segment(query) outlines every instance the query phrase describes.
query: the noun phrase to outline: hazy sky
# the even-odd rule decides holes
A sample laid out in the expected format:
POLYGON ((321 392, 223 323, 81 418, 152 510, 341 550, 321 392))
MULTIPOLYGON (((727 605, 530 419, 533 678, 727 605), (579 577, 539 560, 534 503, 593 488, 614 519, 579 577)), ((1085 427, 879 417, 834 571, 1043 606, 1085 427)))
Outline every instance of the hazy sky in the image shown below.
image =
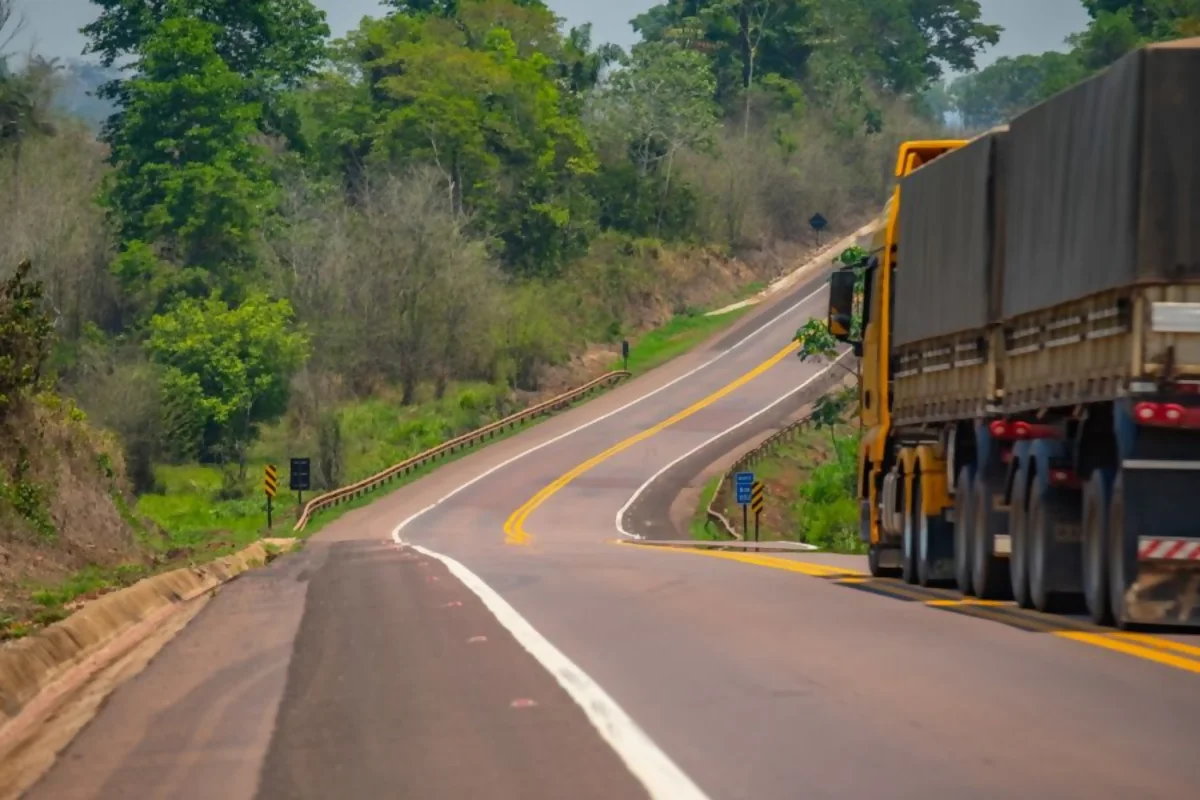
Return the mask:
MULTIPOLYGON (((982 0, 985 20, 1004 25, 1006 30, 999 45, 981 59, 982 66, 1001 56, 1063 48, 1063 38, 1086 25, 1086 15, 1079 0, 982 0)), ((77 29, 95 17, 94 7, 89 0, 18 0, 27 21, 25 33, 8 50, 23 50, 33 43, 39 52, 52 56, 78 56, 85 44, 77 29)), ((550 6, 570 24, 594 22, 594 39, 598 42, 611 41, 627 47, 637 39, 627 22, 657 0, 548 0, 550 6)), ((315 0, 327 12, 331 29, 339 36, 354 27, 363 16, 378 14, 380 7, 378 0, 315 0)))

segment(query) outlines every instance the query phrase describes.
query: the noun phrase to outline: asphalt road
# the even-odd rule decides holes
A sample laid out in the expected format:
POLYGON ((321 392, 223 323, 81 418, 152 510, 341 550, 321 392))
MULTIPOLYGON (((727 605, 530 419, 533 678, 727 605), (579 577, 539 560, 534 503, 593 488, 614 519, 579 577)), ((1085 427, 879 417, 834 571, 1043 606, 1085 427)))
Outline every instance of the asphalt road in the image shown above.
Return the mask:
POLYGON ((605 797, 726 798, 992 797, 1191 798, 1199 785, 1200 641, 1177 637, 1128 638, 1006 608, 965 606, 952 596, 863 579, 858 558, 695 554, 622 543, 617 528, 652 533, 670 495, 650 480, 685 481, 702 462, 800 407, 797 389, 823 369, 783 351, 795 328, 824 309, 825 294, 813 283, 770 303, 713 344, 587 404, 480 451, 337 521, 299 551, 230 584, 137 676, 121 687, 28 796, 39 798, 605 797))

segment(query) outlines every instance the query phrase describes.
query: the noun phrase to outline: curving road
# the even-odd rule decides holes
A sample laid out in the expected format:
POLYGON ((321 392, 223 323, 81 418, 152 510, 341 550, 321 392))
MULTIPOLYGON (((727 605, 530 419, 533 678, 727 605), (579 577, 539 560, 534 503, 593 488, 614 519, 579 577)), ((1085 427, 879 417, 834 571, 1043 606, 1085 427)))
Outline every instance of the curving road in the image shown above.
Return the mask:
POLYGON ((771 302, 712 344, 588 404, 478 452, 337 521, 299 552, 230 584, 138 675, 119 688, 29 796, 36 798, 373 798, 377 797, 600 798, 993 797, 1186 798, 1200 785, 1200 641, 1176 636, 1126 636, 1006 607, 963 604, 955 595, 865 579, 860 559, 695 553, 623 543, 620 531, 662 539, 675 535, 664 506, 704 465, 795 411, 829 374, 785 349, 795 328, 825 308, 820 281, 771 302))

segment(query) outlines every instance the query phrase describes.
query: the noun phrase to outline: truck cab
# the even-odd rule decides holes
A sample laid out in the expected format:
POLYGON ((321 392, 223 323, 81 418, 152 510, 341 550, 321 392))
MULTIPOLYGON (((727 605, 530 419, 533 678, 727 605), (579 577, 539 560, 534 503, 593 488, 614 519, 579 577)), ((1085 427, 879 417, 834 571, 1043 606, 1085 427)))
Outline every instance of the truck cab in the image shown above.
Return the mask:
MULTIPOLYGON (((898 183, 885 207, 883 223, 877 228, 865 263, 837 270, 831 278, 828 324, 834 337, 853 346, 862 359, 860 395, 860 415, 864 432, 859 455, 860 537, 869 545, 873 573, 879 569, 880 560, 889 561, 896 544, 885 540, 881 533, 878 498, 884 475, 890 467, 889 437, 891 430, 889 394, 891 376, 889 355, 893 291, 892 276, 897 266, 898 220, 901 198, 898 183), (862 321, 856 336, 853 321, 856 300, 861 303, 862 321), (855 297, 859 274, 863 276, 863 294, 861 299, 855 297)), ((917 140, 903 143, 898 150, 895 171, 897 181, 944 154, 967 144, 966 140, 917 140)))

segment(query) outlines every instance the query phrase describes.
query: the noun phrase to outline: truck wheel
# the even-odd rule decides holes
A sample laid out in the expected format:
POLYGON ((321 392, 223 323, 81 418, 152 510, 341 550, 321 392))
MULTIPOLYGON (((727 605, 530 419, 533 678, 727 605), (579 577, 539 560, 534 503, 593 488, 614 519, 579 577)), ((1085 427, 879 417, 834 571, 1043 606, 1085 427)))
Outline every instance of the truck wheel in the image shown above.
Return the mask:
POLYGON ((990 508, 994 490, 987 477, 981 472, 975 476, 971 502, 973 514, 971 529, 972 585, 978 597, 982 599, 1004 599, 1008 589, 1008 576, 1005 572, 1003 560, 994 556, 994 531, 990 523, 990 508))
POLYGON ((1058 533, 1071 523, 1077 512, 1073 497, 1064 490, 1052 487, 1045 481, 1035 479, 1029 489, 1027 514, 1025 520, 1025 540, 1028 546, 1028 575, 1030 599, 1034 608, 1043 613, 1065 613, 1077 606, 1079 581, 1079 547, 1071 542, 1058 542, 1058 533))
POLYGON ((1095 470, 1084 490, 1082 533, 1082 581, 1085 601, 1091 620, 1098 625, 1112 624, 1108 577, 1109 523, 1108 513, 1110 489, 1109 476, 1102 470, 1095 470))
POLYGON ((1029 548, 1027 524, 1027 506, 1029 490, 1029 472, 1027 462, 1019 468, 1015 477, 1009 515, 1009 531, 1011 539, 1010 568, 1011 591, 1014 599, 1021 608, 1032 608, 1029 581, 1029 548))
POLYGON ((899 571, 893 567, 888 567, 882 566, 882 555, 884 551, 895 548, 886 548, 880 545, 871 544, 868 550, 868 558, 869 574, 874 578, 893 578, 899 576, 899 571))
POLYGON ((918 557, 918 541, 920 521, 920 477, 919 473, 913 477, 912 494, 913 502, 911 507, 905 509, 905 524, 903 538, 902 576, 905 583, 917 585, 918 579, 917 563, 918 557))
POLYGON ((973 568, 971 551, 973 518, 972 513, 972 471, 969 466, 964 466, 959 474, 955 496, 954 546, 956 583, 959 589, 967 597, 973 594, 972 574, 973 568))
POLYGON ((1111 490, 1109 521, 1109 592, 1111 609, 1116 626, 1123 630, 1128 627, 1126 607, 1126 594, 1136 581, 1138 565, 1136 531, 1128 531, 1125 521, 1123 474, 1118 473, 1111 490))

